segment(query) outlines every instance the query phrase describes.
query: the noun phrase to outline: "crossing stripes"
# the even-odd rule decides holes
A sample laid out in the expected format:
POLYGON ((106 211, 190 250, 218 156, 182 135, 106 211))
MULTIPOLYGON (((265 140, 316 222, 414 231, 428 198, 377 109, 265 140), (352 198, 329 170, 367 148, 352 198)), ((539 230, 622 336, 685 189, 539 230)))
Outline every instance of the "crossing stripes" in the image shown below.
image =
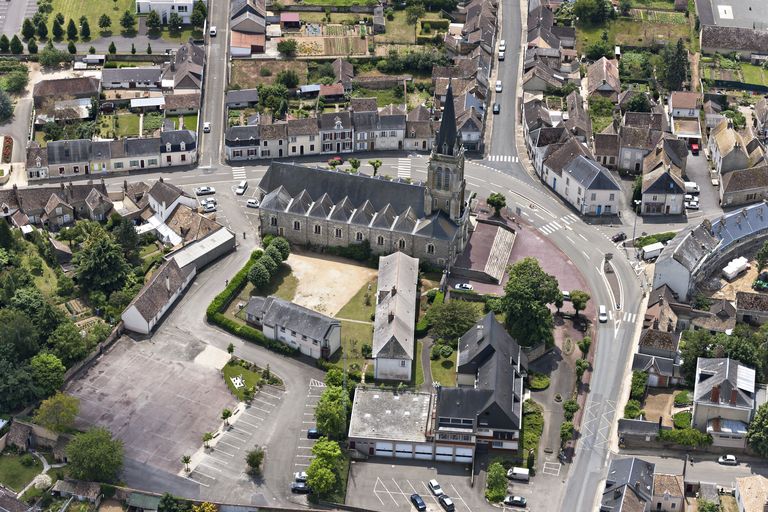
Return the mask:
POLYGON ((235 167, 233 168, 232 169, 232 173, 233 179, 240 180, 245 179, 246 177, 246 172, 244 167, 235 167))
POLYGON ((411 159, 407 158, 398 158, 397 167, 397 178, 411 178, 411 170, 412 164, 411 159))
POLYGON ((519 158, 517 156, 507 155, 489 155, 486 159, 490 162, 508 162, 515 163, 519 162, 519 158))
POLYGON ((578 221, 580 219, 574 214, 570 214, 557 220, 552 221, 545 225, 538 228, 538 230, 546 235, 551 234, 561 229, 565 226, 572 224, 578 221))

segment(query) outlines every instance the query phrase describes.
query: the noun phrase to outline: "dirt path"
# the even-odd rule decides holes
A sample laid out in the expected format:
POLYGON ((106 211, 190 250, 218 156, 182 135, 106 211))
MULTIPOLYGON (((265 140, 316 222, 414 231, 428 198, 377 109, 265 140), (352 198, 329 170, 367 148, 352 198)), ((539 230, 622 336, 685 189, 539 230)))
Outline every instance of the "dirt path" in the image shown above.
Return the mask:
POLYGON ((698 92, 700 84, 699 65, 700 53, 696 52, 698 53, 690 54, 691 70, 691 87, 693 91, 698 92))

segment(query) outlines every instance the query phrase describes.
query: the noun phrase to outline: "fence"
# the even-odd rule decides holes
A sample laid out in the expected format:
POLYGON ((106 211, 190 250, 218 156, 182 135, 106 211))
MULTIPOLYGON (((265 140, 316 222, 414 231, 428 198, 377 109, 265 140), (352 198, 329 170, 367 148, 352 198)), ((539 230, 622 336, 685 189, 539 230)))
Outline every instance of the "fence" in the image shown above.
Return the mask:
POLYGON ((103 354, 105 350, 109 349, 120 337, 124 331, 124 325, 122 321, 120 321, 105 340, 97 345, 91 353, 84 359, 76 364, 67 371, 64 376, 64 383, 66 384, 77 376, 83 368, 90 364, 96 359, 103 354))
POLYGON ((342 13, 347 12, 363 14, 373 14, 375 6, 359 6, 355 5, 349 6, 328 6, 306 5, 290 5, 282 6, 282 9, 278 9, 274 4, 271 9, 276 12, 282 11, 293 12, 321 12, 342 13))

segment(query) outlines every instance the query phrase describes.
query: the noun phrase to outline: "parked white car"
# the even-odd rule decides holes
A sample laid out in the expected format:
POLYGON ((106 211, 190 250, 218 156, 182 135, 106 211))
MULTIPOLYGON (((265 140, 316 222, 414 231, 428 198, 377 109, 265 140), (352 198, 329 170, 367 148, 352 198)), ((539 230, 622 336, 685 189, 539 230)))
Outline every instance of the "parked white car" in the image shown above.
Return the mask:
POLYGON ((195 189, 195 194, 198 196, 208 195, 212 195, 216 193, 215 188, 213 187, 207 186, 203 186, 195 189))
POLYGON ((467 283, 458 283, 453 287, 457 290, 462 290, 469 291, 473 290, 473 286, 471 284, 467 283))
POLYGON ((498 93, 502 92, 503 87, 502 82, 503 81, 497 80, 495 86, 495 91, 498 93))
POLYGON ((504 40, 500 40, 499 45, 499 51, 501 52, 506 51, 506 41, 504 40))
POLYGON ((738 465, 738 461, 736 457, 735 456, 730 454, 727 454, 722 456, 718 458, 718 463, 724 465, 731 465, 733 466, 738 465))

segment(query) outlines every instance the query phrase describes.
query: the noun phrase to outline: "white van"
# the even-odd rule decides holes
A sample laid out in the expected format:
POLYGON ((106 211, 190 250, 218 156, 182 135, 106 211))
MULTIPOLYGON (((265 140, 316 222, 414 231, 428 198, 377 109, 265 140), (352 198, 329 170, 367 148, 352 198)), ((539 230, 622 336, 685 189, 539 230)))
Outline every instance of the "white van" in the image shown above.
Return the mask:
POLYGON ((238 185, 235 191, 236 195, 244 195, 248 187, 248 183, 246 180, 242 180, 238 185))
POLYGON ((600 323, 606 323, 608 320, 607 310, 605 305, 599 305, 598 319, 600 323))
POLYGON ((509 469, 507 473, 507 477, 511 479, 523 481, 529 481, 530 477, 530 473, 529 469, 525 468, 518 467, 514 467, 509 469))
POLYGON ((209 35, 214 38, 217 34, 217 30, 216 26, 211 26, 209 31, 209 35))
POLYGON ((652 244, 647 245, 642 248, 642 256, 643 260, 649 260, 658 257, 661 253, 664 248, 664 244, 660 242, 657 242, 652 244))
POLYGON ((696 182, 684 182, 685 190, 686 194, 696 194, 700 193, 700 188, 696 182))

